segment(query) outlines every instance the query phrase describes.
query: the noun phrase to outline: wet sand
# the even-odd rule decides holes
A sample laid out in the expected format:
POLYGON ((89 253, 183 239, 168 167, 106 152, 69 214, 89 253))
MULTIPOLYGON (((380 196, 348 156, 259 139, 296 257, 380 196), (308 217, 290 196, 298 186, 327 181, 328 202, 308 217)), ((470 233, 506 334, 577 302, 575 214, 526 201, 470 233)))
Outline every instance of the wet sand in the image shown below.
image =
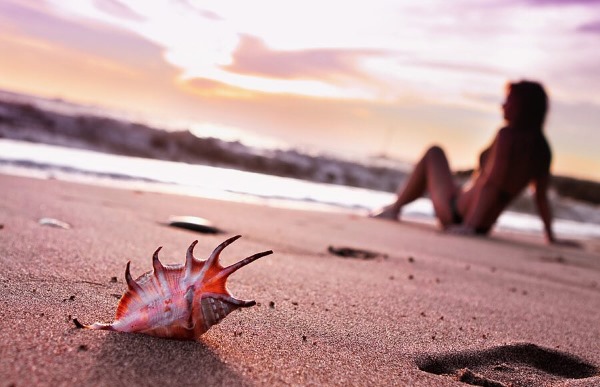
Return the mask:
POLYGON ((497 233, 488 238, 469 238, 442 234, 431 226, 383 221, 352 215, 310 212, 178 196, 0 175, 0 292, 2 327, 0 334, 0 373, 3 386, 58 385, 410 385, 414 386, 515 385, 600 386, 600 242, 587 240, 580 249, 545 246, 541 237, 497 233), (257 300, 257 306, 232 313, 222 323, 211 328, 199 342, 184 342, 139 335, 76 329, 71 319, 75 317, 84 323, 113 320, 118 298, 125 291, 124 268, 129 259, 134 277, 152 269, 151 255, 159 245, 163 263, 183 263, 188 245, 197 238, 196 257, 206 257, 223 240, 238 233, 244 236, 222 252, 223 263, 231 263, 259 251, 274 250, 275 254, 262 258, 232 275, 227 284, 237 298, 257 300), (209 219, 226 233, 204 234, 163 225, 172 215, 191 215, 209 219), (71 225, 70 230, 39 224, 40 218, 56 218, 71 225), (346 248, 378 253, 341 257, 331 253, 346 248))

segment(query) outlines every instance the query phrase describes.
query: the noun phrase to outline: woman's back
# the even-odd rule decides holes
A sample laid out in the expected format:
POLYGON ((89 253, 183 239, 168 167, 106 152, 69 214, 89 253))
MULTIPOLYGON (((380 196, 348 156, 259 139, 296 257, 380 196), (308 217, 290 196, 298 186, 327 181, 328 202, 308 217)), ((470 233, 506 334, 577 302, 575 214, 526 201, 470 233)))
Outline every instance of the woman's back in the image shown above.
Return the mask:
POLYGON ((471 186, 461 193, 458 200, 458 207, 461 213, 479 233, 487 233, 510 202, 518 196, 529 183, 548 176, 551 159, 551 152, 548 144, 542 132, 507 126, 500 130, 490 148, 486 149, 480 157, 482 163, 480 172, 471 186))
POLYGON ((503 191, 512 198, 518 195, 531 181, 545 176, 549 173, 551 161, 551 151, 548 143, 545 137, 541 131, 531 131, 508 127, 501 130, 498 137, 503 136, 503 140, 508 142, 507 152, 497 154, 495 162, 506 163, 505 172, 497 181, 503 191))

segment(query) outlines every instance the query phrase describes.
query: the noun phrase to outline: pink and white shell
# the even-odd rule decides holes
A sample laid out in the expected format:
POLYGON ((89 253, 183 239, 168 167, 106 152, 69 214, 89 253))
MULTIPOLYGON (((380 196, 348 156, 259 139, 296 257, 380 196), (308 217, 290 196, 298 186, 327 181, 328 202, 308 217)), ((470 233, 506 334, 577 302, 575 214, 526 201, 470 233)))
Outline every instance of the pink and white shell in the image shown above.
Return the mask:
POLYGON ((128 290, 119 301, 114 322, 110 323, 96 323, 89 325, 83 325, 74 319, 75 325, 80 328, 138 333, 142 333, 158 337, 186 340, 196 340, 212 326, 218 323, 231 312, 241 307, 249 307, 255 305, 255 301, 240 300, 233 297, 226 288, 226 281, 229 275, 246 265, 264 256, 272 254, 271 250, 255 254, 225 268, 219 262, 219 257, 224 248, 242 236, 237 235, 220 244, 205 261, 195 259, 192 253, 197 241, 193 242, 188 248, 184 265, 162 265, 158 257, 158 253, 162 247, 157 248, 153 256, 153 269, 133 281, 130 272, 130 261, 126 267, 125 278, 128 285, 128 290))

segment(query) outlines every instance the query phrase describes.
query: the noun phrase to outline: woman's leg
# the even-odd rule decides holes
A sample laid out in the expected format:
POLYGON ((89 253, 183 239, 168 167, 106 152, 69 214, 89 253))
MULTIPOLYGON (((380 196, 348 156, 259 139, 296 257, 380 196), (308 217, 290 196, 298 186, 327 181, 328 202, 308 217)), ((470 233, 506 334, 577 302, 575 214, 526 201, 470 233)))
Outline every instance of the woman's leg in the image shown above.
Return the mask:
POLYGON ((443 150, 438 146, 430 147, 420 161, 418 162, 403 188, 398 191, 397 198, 395 202, 385 207, 373 216, 376 217, 390 219, 397 219, 402 207, 422 196, 426 190, 429 192, 436 214, 442 224, 446 226, 452 224, 453 215, 451 205, 451 201, 457 193, 457 188, 454 183, 447 158, 443 150))

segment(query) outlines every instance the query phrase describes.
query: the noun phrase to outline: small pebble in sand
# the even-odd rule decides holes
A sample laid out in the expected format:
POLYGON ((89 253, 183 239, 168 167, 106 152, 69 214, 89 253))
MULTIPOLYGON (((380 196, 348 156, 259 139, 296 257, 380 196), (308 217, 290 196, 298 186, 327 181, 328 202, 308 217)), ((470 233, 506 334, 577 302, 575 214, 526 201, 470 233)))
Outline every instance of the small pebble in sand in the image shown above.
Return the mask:
POLYGON ((413 280, 414 278, 415 277, 411 274, 407 276, 409 277, 408 278, 409 280, 413 280))
POLYGON ((467 368, 457 370, 455 376, 458 381, 466 383, 470 385, 482 386, 491 387, 503 387, 507 386, 503 383, 498 382, 481 375, 475 373, 467 368))
POLYGON ((306 342, 307 341, 307 337, 308 336, 304 335, 302 337, 303 342, 306 342))
POLYGON ((421 312, 420 314, 422 317, 426 317, 426 313, 425 312, 421 312))
POLYGON ((118 277, 115 276, 111 277, 110 281, 111 283, 115 283, 117 282, 117 278, 118 277))
POLYGON ((274 301, 270 301, 269 303, 269 307, 273 309, 275 308, 275 303, 274 301))
POLYGON ((0 224, 0 230, 4 228, 4 224, 0 224))
POLYGON ((394 280, 396 278, 393 276, 389 276, 390 281, 391 280, 394 280))
POLYGON ((296 301, 292 301, 292 305, 297 306, 298 306, 298 302, 296 301))
POLYGON ((408 262, 410 263, 414 263, 415 261, 414 257, 410 256, 408 258, 408 262))
POLYGON ((495 365, 493 368, 494 370, 499 371, 512 371, 510 370, 514 369, 505 363, 500 363, 502 364, 495 365))
POLYGON ((387 255, 372 251, 360 249, 349 247, 339 247, 329 246, 327 251, 331 254, 345 258, 355 258, 367 260, 373 259, 381 256, 385 259, 387 259, 387 255))
POLYGON ((81 345, 79 345, 78 350, 79 351, 86 351, 90 348, 87 345, 83 344, 81 345))
POLYGON ((110 295, 116 298, 116 299, 120 299, 121 297, 121 295, 119 294, 113 293, 110 295))

